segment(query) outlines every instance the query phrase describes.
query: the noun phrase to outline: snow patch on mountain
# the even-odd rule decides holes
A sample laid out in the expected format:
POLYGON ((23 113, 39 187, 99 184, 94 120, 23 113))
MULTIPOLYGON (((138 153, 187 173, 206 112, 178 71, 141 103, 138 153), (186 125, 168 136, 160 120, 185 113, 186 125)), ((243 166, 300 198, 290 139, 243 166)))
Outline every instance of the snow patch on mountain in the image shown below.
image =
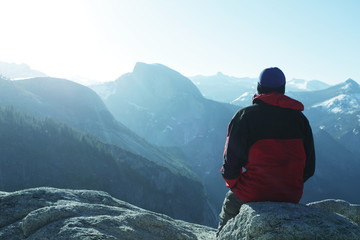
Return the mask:
POLYGON ((308 90, 307 87, 307 82, 305 80, 299 79, 293 79, 287 82, 287 87, 291 87, 295 88, 299 90, 308 90))
MULTIPOLYGON (((319 108, 317 107, 323 108, 323 109, 336 114, 352 114, 360 110, 360 94, 346 95, 348 94, 341 94, 337 96, 325 101, 318 104, 313 105, 312 108, 319 108)), ((348 88, 349 86, 350 85, 346 85, 342 88, 348 88)))
POLYGON ((286 86, 287 91, 311 91, 322 90, 327 88, 331 85, 329 85, 323 82, 317 80, 313 80, 295 79, 290 79, 292 80, 287 81, 286 86))
POLYGON ((255 93, 249 92, 244 92, 244 93, 234 100, 230 102, 231 104, 240 105, 245 105, 243 104, 248 105, 251 101, 251 99, 254 94, 255 93))

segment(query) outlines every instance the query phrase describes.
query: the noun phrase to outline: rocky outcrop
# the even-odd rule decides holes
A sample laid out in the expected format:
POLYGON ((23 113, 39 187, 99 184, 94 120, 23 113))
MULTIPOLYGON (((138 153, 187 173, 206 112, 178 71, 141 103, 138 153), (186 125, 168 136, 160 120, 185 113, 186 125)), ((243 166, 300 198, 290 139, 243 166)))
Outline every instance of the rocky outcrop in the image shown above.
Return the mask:
POLYGON ((325 210, 343 215, 350 219, 356 223, 360 226, 360 205, 356 204, 351 204, 348 202, 343 200, 327 199, 328 200, 324 200, 311 203, 307 204, 309 206, 319 208, 325 210))
POLYGON ((122 201, 116 199, 104 192, 84 190, 64 190, 52 188, 34 188, 10 193, 0 192, 0 239, 10 239, 14 240, 21 239, 62 239, 66 240, 77 239, 137 239, 158 240, 165 239, 192 240, 201 239, 205 240, 214 239, 215 233, 214 229, 204 226, 193 224, 178 220, 173 219, 168 216, 144 210, 122 201))
POLYGON ((239 214, 233 219, 228 222, 220 233, 219 239, 223 240, 246 239, 262 240, 293 239, 312 239, 323 240, 344 239, 348 240, 355 239, 360 240, 360 227, 353 221, 341 215, 320 209, 300 204, 265 202, 253 203, 244 204, 241 209, 239 214))
MULTIPOLYGON (((14 192, 0 192, 0 240, 18 240, 53 239, 74 240, 82 239, 93 240, 106 239, 137 240, 215 240, 215 229, 174 219, 165 215, 145 210, 115 198, 104 192, 87 190, 70 190, 51 188, 35 188, 14 192)), ((321 240, 347 239, 345 240, 360 239, 360 226, 353 221, 358 221, 359 213, 359 205, 350 204, 341 200, 326 200, 306 205, 300 204, 265 202, 244 204, 236 217, 228 222, 221 232, 218 239, 223 240, 280 240, 314 239, 321 240)))

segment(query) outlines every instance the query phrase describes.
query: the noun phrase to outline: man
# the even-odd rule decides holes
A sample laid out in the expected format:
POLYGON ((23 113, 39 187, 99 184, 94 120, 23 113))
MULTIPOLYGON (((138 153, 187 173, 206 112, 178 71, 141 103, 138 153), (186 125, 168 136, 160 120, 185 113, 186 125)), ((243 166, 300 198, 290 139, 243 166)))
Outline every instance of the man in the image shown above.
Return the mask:
POLYGON ((219 233, 228 220, 236 216, 239 212, 241 205, 247 202, 274 201, 298 203, 302 196, 304 182, 315 173, 315 153, 312 132, 308 121, 302 112, 304 108, 303 104, 285 95, 285 76, 279 68, 266 68, 260 75, 257 89, 258 93, 253 99, 253 104, 238 111, 230 122, 224 150, 224 162, 221 171, 227 187, 231 189, 226 195, 220 217, 218 232, 219 233))

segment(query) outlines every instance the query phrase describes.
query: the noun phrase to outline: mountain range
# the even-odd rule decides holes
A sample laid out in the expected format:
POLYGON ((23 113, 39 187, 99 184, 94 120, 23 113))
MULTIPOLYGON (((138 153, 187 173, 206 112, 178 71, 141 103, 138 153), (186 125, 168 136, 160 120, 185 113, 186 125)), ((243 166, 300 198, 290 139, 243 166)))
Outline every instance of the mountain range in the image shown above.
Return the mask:
MULTIPOLYGON (((200 90, 204 97, 217 101, 221 102, 230 103, 241 106, 245 106, 249 104, 253 96, 256 92, 258 78, 242 78, 230 76, 226 75, 222 73, 217 73, 216 75, 210 76, 204 76, 200 75, 192 77, 189 77, 193 82, 200 90)), ((287 91, 292 92, 304 92, 313 91, 325 89, 329 87, 329 85, 323 82, 316 80, 290 79, 292 80, 287 81, 286 86, 287 91)))
POLYGON ((221 166, 221 156, 228 122, 236 110, 236 106, 211 100, 204 98, 198 89, 189 79, 177 72, 161 64, 153 64, 137 63, 133 71, 120 77, 116 81, 90 87, 99 94, 108 108, 117 120, 148 141, 153 144, 174 149, 186 158, 192 168, 201 178, 208 193, 213 206, 220 206, 225 192, 223 181, 218 173, 221 166))
MULTIPOLYGON (((118 171, 119 176, 130 179, 123 184, 116 184, 116 180, 110 187, 115 196, 119 194, 118 188, 124 190, 123 195, 130 196, 132 191, 134 195, 129 197, 129 201, 142 207, 192 222, 215 225, 215 218, 209 208, 203 187, 199 179, 183 160, 166 151, 150 144, 115 119, 95 92, 85 86, 63 79, 45 77, 14 81, 0 79, 0 106, 11 107, 16 111, 33 117, 48 118, 64 124, 77 131, 95 136, 98 140, 109 145, 111 154, 114 158, 131 159, 126 163, 136 170, 136 174, 132 174, 133 171, 118 171), (193 201, 196 201, 197 210, 193 209, 194 205, 193 201), (136 187, 136 182, 142 183, 136 187), (126 191, 130 187, 134 190, 126 191)), ((36 158, 26 158, 22 150, 24 144, 28 150, 34 147, 41 153, 41 148, 53 144, 50 138, 41 145, 31 141, 32 136, 26 136, 30 141, 14 141, 23 143, 16 146, 11 156, 21 162, 28 161, 36 161, 36 158)), ((51 182, 40 175, 36 184, 31 181, 27 185, 24 181, 12 190, 18 190, 29 185, 34 186, 48 186, 51 182)), ((63 149, 56 148, 56 150, 50 152, 64 171, 68 166, 63 158, 63 149)), ((42 171, 32 172, 39 168, 29 168, 26 176, 39 175, 42 171)), ((65 181, 67 188, 78 186, 70 180, 77 177, 72 176, 69 181, 65 181)), ((73 171, 72 174, 82 174, 86 175, 89 171, 81 171, 81 167, 77 167, 78 171, 73 171)), ((1 155, 0 162, 12 161, 7 155, 1 155)), ((81 186, 85 188, 90 188, 94 185, 93 181, 85 181, 86 185, 81 186)), ((3 188, 7 189, 12 183, 5 178, 3 188)), ((51 161, 51 157, 44 154, 42 164, 47 161, 51 161)), ((80 165, 85 169, 88 168, 86 161, 82 161, 80 165)), ((16 126, 12 129, 27 129, 26 127, 16 126)), ((51 172, 44 165, 43 173, 51 172)), ((13 171, 26 171, 26 168, 20 168, 13 171)), ((8 143, 4 140, 6 144, 1 147, 6 149, 8 143)), ((44 127, 40 126, 36 130, 41 131, 44 127)), ((55 134, 54 138, 62 138, 55 134)), ((104 177, 99 175, 100 181, 104 177)), ((34 130, 31 135, 36 135, 34 130)), ((26 123, 20 121, 20 125, 26 123)), ((21 138, 21 132, 17 136, 21 138)), ((45 165, 51 167, 51 163, 45 165)), ((54 173, 52 177, 58 177, 54 173)))
POLYGON ((360 139, 359 131, 360 121, 360 87, 358 83, 351 79, 349 79, 344 82, 320 91, 317 91, 313 93, 300 92, 291 94, 291 96, 298 98, 306 105, 306 112, 314 126, 312 127, 323 129, 329 133, 334 138, 339 141, 351 151, 359 153, 360 139))
POLYGON ((23 64, 12 63, 4 62, 0 61, 0 76, 7 79, 22 79, 36 77, 46 77, 47 75, 39 71, 33 69, 28 65, 23 63, 23 64))
MULTIPOLYGON (((128 195, 131 203, 175 217, 190 221, 214 226, 226 191, 223 180, 219 172, 225 140, 227 125, 234 114, 240 107, 251 104, 251 99, 256 90, 256 79, 230 77, 220 73, 212 80, 202 76, 188 78, 176 71, 160 64, 137 63, 132 72, 125 74, 114 81, 87 87, 64 79, 40 77, 17 81, 0 79, 0 106, 12 106, 15 111, 38 118, 48 118, 65 125, 77 132, 93 135, 111 154, 112 162, 118 163, 118 159, 128 159, 124 165, 135 171, 136 175, 120 171, 123 178, 136 179, 140 184, 135 187, 138 191, 122 188, 128 195)), ((326 198, 340 198, 352 202, 358 202, 360 193, 354 184, 360 180, 359 135, 359 84, 355 81, 350 79, 340 84, 331 86, 318 81, 290 80, 287 84, 287 95, 303 102, 305 106, 305 112, 313 129, 317 158, 317 168, 314 176, 306 184, 302 202, 316 201, 326 198)), ((112 185, 113 192, 117 188, 112 185)), ((44 127, 37 127, 39 131, 44 127)))

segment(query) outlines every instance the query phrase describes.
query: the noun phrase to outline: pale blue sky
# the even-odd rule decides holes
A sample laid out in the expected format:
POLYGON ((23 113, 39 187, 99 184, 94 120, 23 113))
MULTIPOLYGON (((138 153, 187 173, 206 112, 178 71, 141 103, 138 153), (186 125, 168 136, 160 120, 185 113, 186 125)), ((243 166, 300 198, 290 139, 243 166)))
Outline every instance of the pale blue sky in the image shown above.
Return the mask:
POLYGON ((200 75, 213 75, 220 71, 225 74, 240 77, 257 77, 264 67, 277 66, 283 70, 288 79, 299 78, 310 80, 315 79, 333 84, 352 78, 360 83, 360 1, 354 0, 297 0, 254 0, 250 1, 238 0, 0 0, 0 27, 1 31, 0 46, 0 61, 27 63, 33 68, 56 77, 72 78, 79 76, 99 81, 111 81, 123 74, 131 71, 136 62, 159 63, 166 65, 187 76, 200 75))

